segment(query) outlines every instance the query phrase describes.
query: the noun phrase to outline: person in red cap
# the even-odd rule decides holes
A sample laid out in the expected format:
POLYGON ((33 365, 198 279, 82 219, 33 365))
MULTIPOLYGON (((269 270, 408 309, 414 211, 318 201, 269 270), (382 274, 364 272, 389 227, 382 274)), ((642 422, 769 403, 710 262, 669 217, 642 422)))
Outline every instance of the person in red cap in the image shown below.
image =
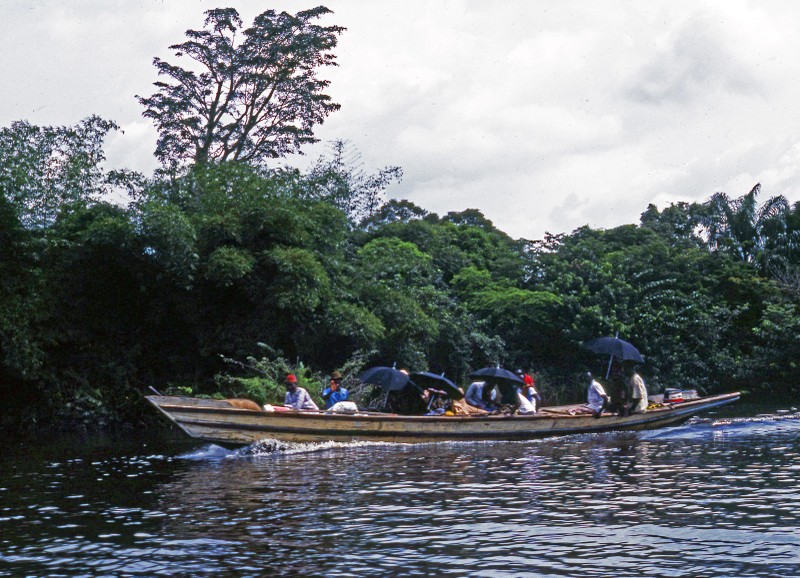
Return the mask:
POLYGON ((517 369, 515 372, 518 377, 524 382, 521 388, 521 392, 532 405, 534 409, 534 412, 537 412, 541 405, 541 398, 536 389, 534 379, 530 374, 526 373, 521 369, 517 369))
POLYGON ((287 390, 284 403, 285 406, 296 410, 318 410, 318 407, 305 389, 297 385, 298 381, 294 374, 288 374, 285 379, 285 386, 287 390))

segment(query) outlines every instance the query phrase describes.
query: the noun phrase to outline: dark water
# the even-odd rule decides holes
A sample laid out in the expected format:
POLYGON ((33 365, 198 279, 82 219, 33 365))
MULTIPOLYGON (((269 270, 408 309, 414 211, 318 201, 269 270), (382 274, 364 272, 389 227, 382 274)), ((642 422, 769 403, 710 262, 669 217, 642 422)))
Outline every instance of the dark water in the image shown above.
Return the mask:
POLYGON ((371 444, 304 446, 265 444, 238 452, 175 442, 130 440, 82 445, 68 439, 48 444, 6 446, 0 459, 0 575, 31 576, 231 575, 374 576, 800 576, 800 413, 787 410, 753 417, 712 416, 705 420, 654 432, 583 435, 529 442, 452 443, 409 446, 371 444))

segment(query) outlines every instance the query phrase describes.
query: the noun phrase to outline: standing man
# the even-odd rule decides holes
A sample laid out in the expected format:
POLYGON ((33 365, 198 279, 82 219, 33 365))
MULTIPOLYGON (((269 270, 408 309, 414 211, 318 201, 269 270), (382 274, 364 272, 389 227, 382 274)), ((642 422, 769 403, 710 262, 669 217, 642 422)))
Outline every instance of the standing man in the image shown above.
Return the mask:
POLYGON ((325 402, 325 408, 329 409, 339 402, 343 401, 347 401, 349 393, 347 389, 341 387, 342 377, 341 373, 338 371, 333 371, 330 378, 330 385, 322 391, 322 397, 325 402))
POLYGON ((285 379, 285 386, 287 391, 285 397, 284 405, 295 410, 318 410, 318 407, 305 389, 297 386, 297 377, 293 374, 288 374, 285 379))
POLYGON ((645 413, 648 405, 648 396, 646 388, 642 378, 636 373, 634 364, 630 364, 625 367, 626 381, 627 389, 630 395, 630 413, 645 413))

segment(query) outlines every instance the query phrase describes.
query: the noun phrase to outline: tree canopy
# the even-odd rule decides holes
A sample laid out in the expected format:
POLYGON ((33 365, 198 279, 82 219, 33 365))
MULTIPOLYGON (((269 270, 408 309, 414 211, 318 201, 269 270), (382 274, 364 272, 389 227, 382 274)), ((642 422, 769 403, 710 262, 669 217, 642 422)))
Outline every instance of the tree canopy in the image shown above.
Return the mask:
POLYGON ((539 240, 512 239, 476 208, 437 215, 405 199, 387 199, 387 187, 401 181, 402 169, 391 165, 368 173, 354 144, 339 140, 306 171, 265 164, 316 140, 312 129, 339 107, 324 92, 329 84, 317 74, 336 62, 332 51, 343 28, 315 24, 331 11, 322 6, 292 15, 267 10, 246 29, 234 8, 209 10, 202 30, 188 30, 186 41, 171 48, 192 62, 185 68, 155 59, 159 74, 168 78, 151 97, 138 98, 159 131, 156 155, 166 168, 148 176, 104 168, 104 139, 117 125, 93 115, 72 126, 37 126, 22 120, 0 130, 0 422, 12 429, 23 423, 103 425, 114 422, 136 423, 148 415, 141 396, 148 386, 193 395, 246 395, 262 402, 278 402, 280 373, 295 370, 308 388, 333 368, 356 372, 371 363, 442 372, 463 385, 472 370, 497 363, 533 372, 546 402, 575 402, 586 394, 580 374, 590 368, 601 373, 606 362, 581 347, 590 338, 619 333, 646 354, 642 371, 652 393, 668 386, 695 387, 706 393, 736 388, 775 395, 800 396, 800 206, 778 195, 759 205, 760 184, 739 198, 717 192, 706 201, 645 208, 640 222, 603 230, 586 226, 539 240), (130 203, 112 202, 109 193, 121 187, 130 194, 130 203))
POLYGON ((206 11, 205 29, 186 31, 186 42, 170 46, 178 58, 187 57, 192 61, 189 67, 182 67, 155 57, 154 64, 159 74, 170 80, 156 82, 157 92, 147 97, 137 97, 145 108, 144 116, 153 120, 159 132, 155 156, 167 167, 191 161, 195 163, 232 160, 259 163, 299 151, 302 145, 314 142, 313 128, 341 106, 324 93, 330 82, 319 77, 320 68, 336 65, 335 56, 331 52, 344 28, 337 26, 320 26, 314 22, 332 11, 320 6, 293 14, 268 10, 258 15, 247 29, 234 8, 220 8, 206 11))

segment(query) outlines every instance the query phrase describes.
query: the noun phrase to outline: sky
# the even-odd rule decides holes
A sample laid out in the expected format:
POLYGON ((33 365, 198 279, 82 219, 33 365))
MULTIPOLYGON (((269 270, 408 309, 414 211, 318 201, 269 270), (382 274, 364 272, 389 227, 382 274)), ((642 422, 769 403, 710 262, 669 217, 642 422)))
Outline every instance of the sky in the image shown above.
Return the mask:
MULTIPOLYGON (((335 12, 320 23, 347 27, 335 51, 339 66, 321 72, 331 83, 328 93, 343 107, 314 131, 321 142, 286 162, 303 168, 325 151, 324 142, 344 138, 360 151, 368 173, 386 166, 402 166, 404 178, 387 192, 439 214, 476 207, 510 236, 538 239, 546 233, 567 233, 583 225, 605 228, 636 222, 650 202, 661 208, 678 201, 703 201, 719 190, 738 198, 760 182, 763 200, 780 193, 795 203, 800 195, 800 2, 675 0, 667 2, 536 0, 329 0, 323 4, 335 12)), ((3 0, 0 10, 0 51, 4 83, 0 96, 0 127, 22 119, 41 125, 71 125, 94 113, 118 123, 123 129, 106 140, 107 166, 151 172, 157 165, 153 155, 157 133, 134 96, 152 94, 157 76, 151 60, 156 56, 180 64, 167 47, 183 41, 185 30, 202 28, 204 10, 233 5, 247 24, 264 9, 294 12, 316 6, 318 2, 281 1, 131 0, 3 0)))

